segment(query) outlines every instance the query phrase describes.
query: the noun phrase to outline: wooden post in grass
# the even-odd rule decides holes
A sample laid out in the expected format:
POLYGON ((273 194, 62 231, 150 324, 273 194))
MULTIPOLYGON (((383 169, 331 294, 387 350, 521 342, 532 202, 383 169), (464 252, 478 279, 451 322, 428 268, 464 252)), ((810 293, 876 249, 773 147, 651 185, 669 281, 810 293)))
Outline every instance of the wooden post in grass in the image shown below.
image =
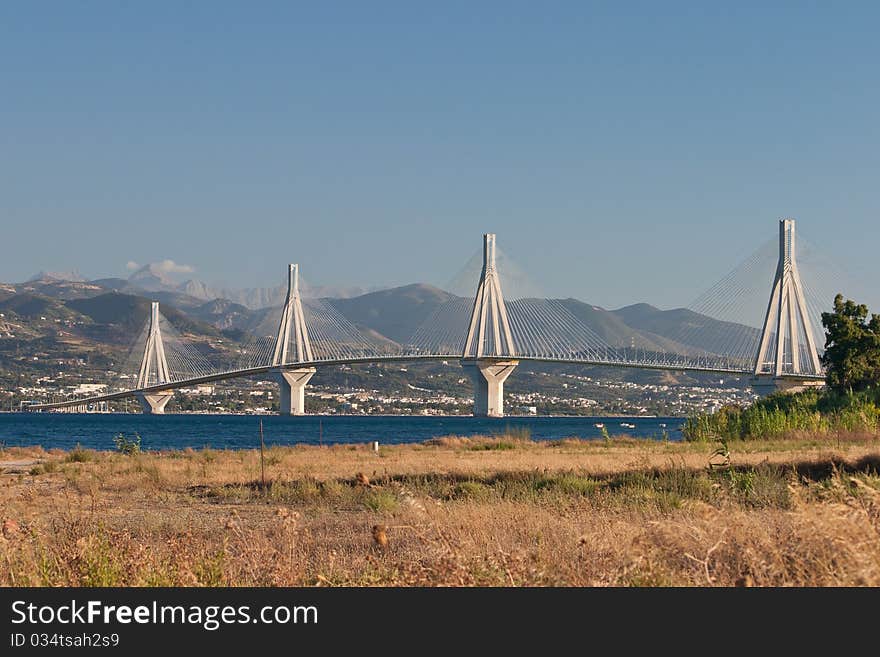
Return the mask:
POLYGON ((264 449, 264 444, 263 423, 261 417, 259 422, 260 436, 260 445, 261 467, 261 488, 265 493, 266 487, 265 472, 264 449))

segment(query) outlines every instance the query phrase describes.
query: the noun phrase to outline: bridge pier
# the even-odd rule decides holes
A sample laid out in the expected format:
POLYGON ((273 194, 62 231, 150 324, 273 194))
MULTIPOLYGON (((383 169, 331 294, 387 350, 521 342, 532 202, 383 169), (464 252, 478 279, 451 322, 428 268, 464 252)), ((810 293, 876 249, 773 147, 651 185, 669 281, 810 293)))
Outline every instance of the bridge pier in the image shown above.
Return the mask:
POLYGON ((778 392, 795 393, 803 391, 807 389, 823 387, 826 384, 824 380, 812 378, 799 378, 790 376, 784 377, 778 377, 771 374, 755 375, 749 380, 749 384, 755 392, 761 396, 766 396, 778 392))
POLYGON ((292 415, 299 416, 305 414, 304 399, 304 391, 307 384, 317 370, 313 367, 300 368, 282 371, 278 373, 278 380, 280 388, 280 415, 292 415))
POLYGON ((153 415, 160 414, 164 414, 166 405, 172 398, 174 393, 170 391, 166 392, 160 392, 148 394, 137 394, 136 397, 141 405, 144 414, 149 414, 153 415))
POLYGON ((503 397, 504 383, 518 364, 518 360, 506 359, 481 358, 461 360, 462 367, 470 377, 474 385, 474 417, 504 417, 504 401, 503 397))

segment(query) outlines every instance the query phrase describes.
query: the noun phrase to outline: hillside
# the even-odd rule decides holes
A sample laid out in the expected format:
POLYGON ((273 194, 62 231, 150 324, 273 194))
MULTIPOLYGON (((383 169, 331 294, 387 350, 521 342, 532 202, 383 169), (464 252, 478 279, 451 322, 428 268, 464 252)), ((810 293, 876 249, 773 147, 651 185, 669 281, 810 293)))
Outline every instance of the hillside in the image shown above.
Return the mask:
POLYGON ((441 306, 456 297, 440 289, 426 284, 413 284, 405 286, 384 290, 346 299, 330 299, 326 300, 355 325, 368 328, 396 342, 407 342, 420 326, 441 306))
POLYGON ((62 301, 33 293, 24 293, 11 296, 0 302, 0 312, 11 313, 26 319, 39 319, 43 317, 50 319, 70 319, 73 314, 62 301))
POLYGON ((692 348, 717 354, 730 346, 731 336, 757 342, 760 331, 752 327, 720 321, 684 308, 668 310, 661 310, 646 303, 640 303, 616 310, 611 313, 618 317, 627 325, 636 329, 649 332, 686 345, 692 348))
POLYGON ((599 307, 584 303, 575 299, 569 298, 561 301, 564 306, 577 318, 585 324, 606 342, 615 347, 629 347, 647 351, 662 351, 680 353, 686 353, 690 351, 687 347, 677 342, 649 332, 639 330, 628 324, 615 314, 599 307))
MULTIPOLYGON (((136 329, 141 328, 148 320, 151 302, 149 298, 113 292, 94 297, 65 302, 67 306, 99 324, 114 324, 136 329)), ((160 306, 161 312, 178 331, 203 335, 217 335, 217 329, 206 322, 195 319, 171 306, 160 306)))
MULTIPOLYGON (((233 298, 199 298, 214 292, 208 286, 192 280, 173 288, 170 280, 160 277, 151 267, 144 267, 128 279, 108 278, 89 281, 64 281, 49 275, 42 275, 24 283, 0 287, 0 311, 31 318, 73 319, 80 313, 96 324, 110 324, 122 326, 142 326, 146 320, 150 300, 158 300, 165 316, 180 330, 206 336, 216 336, 222 329, 230 339, 256 330, 259 335, 271 335, 277 322, 279 298, 275 289, 266 288, 256 295, 234 295, 249 297, 246 304, 233 298), (248 304, 258 305, 275 302, 256 310, 248 304), (151 292, 143 288, 139 284, 154 288, 151 292)), ((716 320, 687 309, 661 310, 644 302, 610 311, 572 298, 558 300, 565 308, 603 340, 613 346, 651 351, 686 353, 722 351, 734 335, 743 339, 757 339, 757 329, 716 320)), ((322 302, 331 305, 356 326, 377 341, 407 342, 435 311, 460 298, 428 284, 413 284, 354 296, 322 298, 322 302)), ((464 313, 463 307, 456 306, 455 313, 464 313)), ((455 323, 467 320, 456 315, 455 323)))
POLYGON ((188 310, 190 316, 212 325, 220 329, 240 328, 250 322, 254 313, 244 306, 225 299, 214 299, 188 310))
POLYGON ((120 278, 106 278, 102 279, 98 279, 91 281, 91 283, 100 287, 107 291, 123 291, 132 287, 128 280, 120 278))
POLYGON ((33 278, 26 282, 14 286, 15 292, 19 294, 36 294, 41 296, 64 300, 94 296, 104 293, 107 289, 102 286, 91 282, 62 280, 52 277, 33 278))
POLYGON ((15 286, 0 283, 0 302, 16 294, 15 286))

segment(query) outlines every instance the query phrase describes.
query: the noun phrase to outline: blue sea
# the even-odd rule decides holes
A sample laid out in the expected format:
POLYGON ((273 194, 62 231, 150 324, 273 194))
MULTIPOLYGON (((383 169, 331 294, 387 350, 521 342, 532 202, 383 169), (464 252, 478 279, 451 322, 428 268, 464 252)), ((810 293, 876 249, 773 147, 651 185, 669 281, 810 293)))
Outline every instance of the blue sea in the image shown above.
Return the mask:
POLYGON ((500 435, 513 431, 522 435, 527 431, 534 440, 550 440, 574 437, 589 439, 602 438, 601 428, 595 425, 602 423, 611 436, 620 435, 677 441, 682 440, 683 418, 541 417, 476 418, 468 416, 312 416, 290 417, 273 416, 173 414, 158 416, 133 414, 0 413, 0 443, 6 446, 36 446, 69 449, 77 445, 97 449, 114 449, 113 438, 121 433, 127 437, 140 436, 142 449, 152 450, 211 447, 229 449, 259 448, 259 424, 262 417, 265 443, 271 445, 362 443, 378 441, 382 444, 397 443, 415 443, 442 436, 500 435), (621 423, 636 425, 632 429, 621 423))

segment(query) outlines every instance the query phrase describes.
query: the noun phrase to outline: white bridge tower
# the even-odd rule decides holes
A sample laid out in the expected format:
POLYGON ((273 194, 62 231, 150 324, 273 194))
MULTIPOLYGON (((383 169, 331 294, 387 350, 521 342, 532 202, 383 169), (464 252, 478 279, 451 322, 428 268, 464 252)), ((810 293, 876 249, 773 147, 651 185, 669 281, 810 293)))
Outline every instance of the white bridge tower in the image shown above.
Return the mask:
POLYGON ((279 325, 275 346, 270 365, 278 367, 278 380, 280 387, 280 415, 305 415, 304 396, 305 386, 316 372, 315 368, 310 366, 287 369, 283 367, 290 364, 315 362, 313 356, 299 291, 298 264, 289 264, 288 290, 279 325), (288 361, 292 333, 294 348, 293 361, 288 361))
POLYGON ((474 383, 474 416, 503 417, 503 384, 518 364, 515 347, 496 265, 494 234, 485 234, 483 248, 483 267, 475 298, 467 336, 464 347, 461 364, 474 383))
POLYGON ((813 377, 821 375, 821 366, 796 259, 795 220, 788 218, 779 221, 779 257, 771 294, 764 320, 758 351, 756 356, 752 386, 762 394, 780 390, 796 391, 812 385, 821 385, 822 381, 813 377))
MULTIPOLYGON (((165 354, 160 325, 159 302, 151 302, 151 309, 148 334, 136 384, 136 389, 141 389, 172 382, 165 354)), ((165 407, 173 396, 173 392, 169 390, 152 393, 137 393, 136 396, 145 414, 164 414, 165 407)))

